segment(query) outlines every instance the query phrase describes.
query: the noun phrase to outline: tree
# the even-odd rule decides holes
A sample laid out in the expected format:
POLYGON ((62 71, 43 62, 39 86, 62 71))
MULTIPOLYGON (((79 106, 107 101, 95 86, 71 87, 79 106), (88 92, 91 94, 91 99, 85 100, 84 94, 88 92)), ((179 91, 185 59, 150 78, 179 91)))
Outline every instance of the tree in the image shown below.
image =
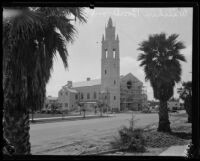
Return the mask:
POLYGON ((101 100, 97 102, 97 105, 100 111, 100 115, 102 118, 103 114, 102 115, 103 112, 103 107, 105 106, 105 102, 101 100))
POLYGON ((27 7, 12 8, 20 13, 13 17, 3 19, 3 80, 4 102, 3 106, 4 110, 3 123, 3 128, 4 136, 14 145, 16 154, 30 154, 30 147, 29 137, 30 139, 29 130, 29 110, 39 108, 43 106, 44 102, 46 85, 51 76, 51 72, 53 67, 53 59, 58 52, 64 64, 65 69, 68 65, 67 60, 68 52, 66 48, 66 42, 73 42, 76 31, 75 27, 71 23, 71 19, 67 18, 71 15, 73 15, 81 22, 86 22, 86 20, 83 12, 83 8, 45 7, 37 7, 33 8, 27 7))
POLYGON ((178 93, 180 94, 180 98, 184 101, 184 106, 188 115, 188 122, 191 123, 192 121, 192 81, 187 81, 189 82, 183 82, 182 85, 183 87, 179 89, 178 93))
POLYGON ((138 50, 143 51, 138 57, 138 60, 141 61, 140 66, 144 66, 145 78, 146 81, 149 80, 154 92, 154 97, 160 101, 159 114, 159 122, 158 131, 169 132, 171 131, 170 126, 167 107, 167 102, 173 95, 173 90, 175 83, 178 83, 181 79, 181 74, 182 70, 181 68, 180 61, 186 61, 184 56, 180 52, 180 50, 185 48, 183 42, 177 40, 179 35, 173 34, 168 37, 167 38, 165 33, 150 35, 148 39, 140 43, 138 50))

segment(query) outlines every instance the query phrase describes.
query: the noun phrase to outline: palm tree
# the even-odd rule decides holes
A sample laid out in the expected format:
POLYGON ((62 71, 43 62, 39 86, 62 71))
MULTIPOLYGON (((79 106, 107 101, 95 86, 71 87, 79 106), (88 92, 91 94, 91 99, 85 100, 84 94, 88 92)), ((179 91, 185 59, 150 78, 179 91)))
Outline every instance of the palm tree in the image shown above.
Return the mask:
POLYGON ((59 7, 61 8, 53 7, 40 7, 34 8, 23 7, 19 8, 13 8, 21 13, 10 19, 5 18, 3 21, 3 81, 4 101, 3 108, 4 106, 3 127, 4 136, 13 144, 16 149, 16 154, 30 154, 31 148, 30 150, 29 133, 29 113, 30 109, 37 109, 43 106, 44 101, 46 85, 51 76, 51 71, 53 67, 53 59, 58 52, 66 69, 68 65, 67 60, 68 52, 66 48, 66 43, 73 42, 74 38, 77 33, 75 27, 70 22, 74 19, 67 18, 71 15, 73 15, 81 22, 86 22, 83 10, 83 8, 69 8, 59 7))
POLYGON ((159 122, 158 131, 169 132, 171 131, 170 126, 167 107, 167 102, 173 95, 173 90, 175 83, 178 83, 181 79, 181 72, 182 72, 181 68, 180 61, 186 61, 184 56, 180 52, 180 50, 185 48, 183 42, 176 40, 178 36, 177 34, 173 34, 168 37, 167 38, 165 33, 150 35, 148 39, 140 43, 138 50, 143 51, 138 57, 138 60, 141 61, 140 66, 144 66, 145 78, 146 81, 149 80, 154 92, 154 97, 160 101, 159 114, 159 122))

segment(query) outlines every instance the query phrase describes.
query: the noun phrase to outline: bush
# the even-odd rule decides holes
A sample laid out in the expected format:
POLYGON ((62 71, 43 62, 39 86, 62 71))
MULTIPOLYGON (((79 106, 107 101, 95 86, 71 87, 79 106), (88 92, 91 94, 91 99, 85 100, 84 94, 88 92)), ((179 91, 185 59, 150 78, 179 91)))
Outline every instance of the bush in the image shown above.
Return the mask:
POLYGON ((130 126, 128 127, 122 127, 119 131, 119 138, 115 138, 115 141, 111 143, 114 148, 118 148, 123 151, 132 152, 144 152, 146 151, 145 144, 145 139, 143 133, 143 129, 138 128, 134 128, 134 120, 133 117, 130 121, 130 126))

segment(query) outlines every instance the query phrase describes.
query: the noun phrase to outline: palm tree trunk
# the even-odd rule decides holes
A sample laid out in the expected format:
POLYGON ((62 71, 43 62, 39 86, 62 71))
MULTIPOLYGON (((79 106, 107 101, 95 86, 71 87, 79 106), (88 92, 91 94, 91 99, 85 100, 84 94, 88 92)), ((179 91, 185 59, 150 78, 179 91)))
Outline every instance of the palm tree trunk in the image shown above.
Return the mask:
POLYGON ((26 113, 17 111, 18 112, 10 112, 10 113, 5 111, 4 116, 4 122, 3 129, 4 135, 10 142, 15 148, 15 154, 26 154, 24 155, 30 154, 31 150, 31 145, 29 141, 30 136, 29 133, 30 126, 29 125, 29 115, 27 111, 26 113))
POLYGON ((31 148, 29 140, 30 137, 29 132, 30 127, 29 124, 29 114, 26 101, 27 97, 27 80, 25 76, 23 76, 22 72, 24 72, 22 68, 16 67, 18 62, 15 65, 13 62, 9 62, 9 66, 6 68, 4 68, 5 75, 4 78, 4 84, 3 88, 4 92, 4 99, 3 108, 4 112, 3 117, 3 131, 4 137, 8 139, 12 146, 13 145, 15 149, 15 153, 13 154, 26 154, 24 155, 30 154, 31 148), (20 70, 22 71, 14 71, 14 69, 20 70))
POLYGON ((188 115, 188 123, 191 123, 192 121, 192 112, 191 99, 187 98, 185 101, 185 108, 188 115))
POLYGON ((33 109, 31 109, 31 117, 32 123, 34 121, 33 119, 34 115, 33 117, 34 113, 33 109))
POLYGON ((164 101, 160 100, 159 115, 159 120, 158 131, 166 132, 170 132, 170 130, 171 132, 169 119, 167 106, 167 101, 164 101))

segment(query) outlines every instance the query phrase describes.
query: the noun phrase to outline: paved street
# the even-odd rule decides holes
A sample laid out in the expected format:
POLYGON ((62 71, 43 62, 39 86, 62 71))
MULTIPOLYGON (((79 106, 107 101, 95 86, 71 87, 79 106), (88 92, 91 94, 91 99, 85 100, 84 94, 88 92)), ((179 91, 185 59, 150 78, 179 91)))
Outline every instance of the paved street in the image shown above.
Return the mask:
MULTIPOLYGON (((46 154, 51 155, 49 154, 64 155, 75 155, 87 153, 87 150, 92 148, 96 151, 100 150, 105 149, 110 146, 109 142, 114 139, 117 134, 118 129, 123 125, 128 125, 132 114, 115 114, 111 117, 105 118, 100 118, 85 120, 68 121, 64 122, 59 122, 39 124, 31 124, 30 133, 31 139, 30 137, 32 148, 32 154, 46 154)), ((151 124, 158 122, 158 113, 152 114, 134 114, 136 120, 136 127, 144 127, 151 124)))

